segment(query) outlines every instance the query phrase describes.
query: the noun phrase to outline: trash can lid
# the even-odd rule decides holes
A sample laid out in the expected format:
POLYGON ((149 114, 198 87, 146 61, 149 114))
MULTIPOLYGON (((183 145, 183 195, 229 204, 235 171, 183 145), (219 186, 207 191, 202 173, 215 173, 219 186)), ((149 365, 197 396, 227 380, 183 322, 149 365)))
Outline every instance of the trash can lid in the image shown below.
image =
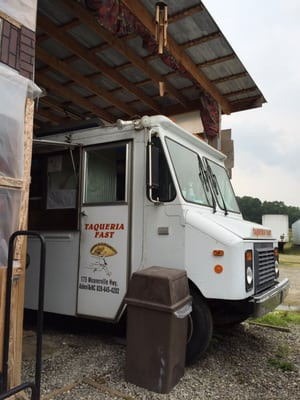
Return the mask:
POLYGON ((152 308, 158 308, 167 311, 173 311, 178 308, 181 307, 191 299, 186 271, 170 268, 159 267, 153 266, 137 272, 133 274, 130 282, 128 291, 124 301, 128 304, 133 304, 139 306, 144 306, 152 308))

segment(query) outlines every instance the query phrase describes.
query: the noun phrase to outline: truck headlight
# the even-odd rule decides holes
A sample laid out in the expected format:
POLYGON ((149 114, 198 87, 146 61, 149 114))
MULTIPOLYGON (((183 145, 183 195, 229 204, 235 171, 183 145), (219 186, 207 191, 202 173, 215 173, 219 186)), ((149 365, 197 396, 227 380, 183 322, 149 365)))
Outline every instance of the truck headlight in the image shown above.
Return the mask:
POLYGON ((253 280, 254 282, 253 275, 253 255, 252 250, 246 250, 245 255, 245 281, 246 291, 250 291, 253 287, 253 280))
POLYGON ((278 247, 275 247, 274 250, 275 267, 275 276, 277 280, 279 277, 279 254, 278 247))
POLYGON ((246 270, 246 280, 248 285, 252 285, 253 279, 253 272, 252 267, 248 266, 246 270))

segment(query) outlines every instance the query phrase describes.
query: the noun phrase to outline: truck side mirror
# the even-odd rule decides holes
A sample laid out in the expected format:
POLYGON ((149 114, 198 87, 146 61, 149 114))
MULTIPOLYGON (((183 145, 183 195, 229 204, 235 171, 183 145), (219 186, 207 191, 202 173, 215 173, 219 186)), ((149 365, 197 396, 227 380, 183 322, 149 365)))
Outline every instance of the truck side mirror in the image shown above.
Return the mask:
POLYGON ((158 193, 159 195, 160 177, 159 165, 160 153, 160 149, 154 144, 150 138, 148 145, 148 186, 147 184, 148 190, 148 197, 151 202, 156 203, 160 203, 158 193))
POLYGON ((152 163, 151 161, 152 167, 152 188, 158 190, 159 186, 159 161, 160 151, 158 147, 154 146, 152 148, 152 163))

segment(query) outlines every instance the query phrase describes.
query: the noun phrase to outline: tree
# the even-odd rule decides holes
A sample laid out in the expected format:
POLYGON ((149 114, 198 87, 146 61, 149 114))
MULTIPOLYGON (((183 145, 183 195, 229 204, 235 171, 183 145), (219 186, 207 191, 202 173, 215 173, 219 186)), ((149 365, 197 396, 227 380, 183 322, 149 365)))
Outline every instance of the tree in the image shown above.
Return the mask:
POLYGON ((261 202, 258 198, 254 198, 249 196, 244 196, 242 197, 236 197, 241 211, 244 218, 247 220, 259 223, 261 223, 263 214, 283 214, 288 215, 289 219, 289 226, 291 227, 292 224, 300 218, 300 207, 286 206, 283 201, 267 201, 261 202))
POLYGON ((262 211, 262 205, 261 201, 257 198, 253 198, 249 196, 246 196, 242 197, 237 197, 237 200, 241 211, 244 218, 247 220, 259 223, 261 223, 262 211))

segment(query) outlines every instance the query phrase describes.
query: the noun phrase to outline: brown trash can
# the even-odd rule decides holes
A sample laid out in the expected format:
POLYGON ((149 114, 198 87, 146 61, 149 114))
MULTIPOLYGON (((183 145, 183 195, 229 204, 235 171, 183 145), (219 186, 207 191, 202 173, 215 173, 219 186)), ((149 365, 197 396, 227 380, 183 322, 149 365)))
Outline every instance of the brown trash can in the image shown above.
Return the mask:
POLYGON ((191 299, 186 272, 181 270, 158 267, 151 267, 133 274, 125 300, 128 305, 127 314, 127 343, 125 376, 128 381, 137 385, 159 393, 168 393, 184 374, 187 333, 187 317, 191 310, 191 299))

